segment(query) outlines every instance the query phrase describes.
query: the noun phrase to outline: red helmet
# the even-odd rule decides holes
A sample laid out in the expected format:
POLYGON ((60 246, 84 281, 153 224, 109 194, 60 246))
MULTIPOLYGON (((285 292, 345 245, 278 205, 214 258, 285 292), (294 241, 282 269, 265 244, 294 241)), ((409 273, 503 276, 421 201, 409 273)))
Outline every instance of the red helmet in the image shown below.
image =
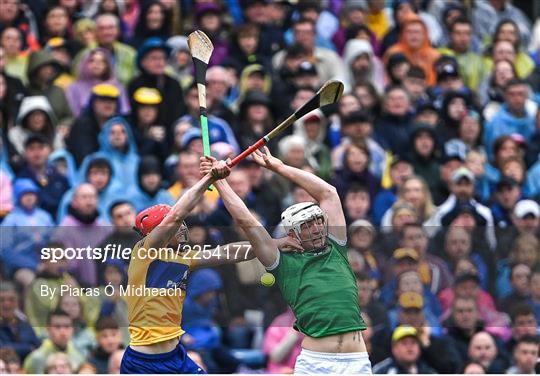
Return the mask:
POLYGON ((151 232, 155 227, 159 225, 172 208, 168 205, 158 204, 145 209, 138 214, 135 221, 135 228, 144 236, 151 232))

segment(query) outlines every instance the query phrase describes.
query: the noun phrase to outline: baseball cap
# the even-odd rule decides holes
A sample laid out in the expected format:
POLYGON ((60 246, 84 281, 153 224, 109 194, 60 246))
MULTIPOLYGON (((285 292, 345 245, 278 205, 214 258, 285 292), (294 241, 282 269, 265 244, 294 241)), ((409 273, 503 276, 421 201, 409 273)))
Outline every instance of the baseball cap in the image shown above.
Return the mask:
POLYGON ((418 337, 418 333, 417 331, 414 327, 410 326, 402 325, 397 327, 394 331, 392 335, 392 343, 394 343, 404 338, 409 337, 413 337, 417 339, 418 337))
POLYGON ((503 189, 504 188, 512 188, 518 186, 519 186, 519 184, 516 180, 512 178, 507 176, 503 176, 496 185, 496 191, 499 191, 503 189))
POLYGON ((480 284, 480 278, 478 274, 477 273, 469 272, 464 272, 466 273, 459 274, 455 277, 454 284, 455 285, 468 281, 473 281, 477 283, 478 284, 480 284))
POLYGON ((376 233, 375 228, 372 224, 372 223, 365 219, 357 219, 349 225, 349 233, 352 233, 351 234, 355 231, 361 228, 363 228, 367 230, 373 235, 376 233))
POLYGON ((398 302, 400 307, 404 309, 422 309, 424 305, 423 299, 422 295, 419 294, 415 292, 405 292, 400 295, 399 296, 398 302))
POLYGON ((411 248, 397 248, 394 252, 392 257, 396 260, 401 260, 407 258, 417 261, 419 260, 419 256, 417 251, 415 249, 411 248))
POLYGON ((311 63, 307 61, 303 61, 300 65, 295 75, 295 76, 308 75, 317 75, 317 71, 315 66, 311 63))
POLYGON ((528 200, 522 200, 517 203, 514 208, 514 215, 518 218, 522 219, 528 215, 532 215, 536 218, 540 218, 540 206, 535 201, 527 199, 528 200))
POLYGON ((461 167, 454 171, 452 175, 451 180, 453 183, 457 183, 463 179, 466 179, 473 183, 474 183, 475 179, 474 175, 470 170, 465 167, 461 167))
POLYGON ((162 103, 162 97, 160 93, 157 89, 144 87, 139 87, 135 92, 133 96, 134 99, 137 103, 145 105, 156 105, 162 103))
POLYGON ((449 62, 442 64, 437 70, 437 81, 439 82, 444 80, 448 78, 454 78, 459 77, 459 74, 457 68, 454 64, 453 64, 449 62))
POLYGON ((31 145, 37 143, 43 145, 50 145, 51 143, 49 139, 45 136, 43 134, 37 133, 33 133, 28 136, 24 142, 23 147, 26 148, 31 145))
POLYGON ((108 84, 102 83, 104 84, 99 84, 94 86, 92 89, 92 93, 95 97, 104 98, 110 98, 115 99, 119 98, 120 94, 120 93, 119 89, 115 86, 110 84, 108 84))

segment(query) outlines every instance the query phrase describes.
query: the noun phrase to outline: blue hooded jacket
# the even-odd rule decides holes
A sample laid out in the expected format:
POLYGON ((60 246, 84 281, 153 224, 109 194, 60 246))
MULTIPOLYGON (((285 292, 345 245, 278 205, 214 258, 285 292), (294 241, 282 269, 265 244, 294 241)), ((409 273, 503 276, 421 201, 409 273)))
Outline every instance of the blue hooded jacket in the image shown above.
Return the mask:
POLYGON ((111 177, 108 184, 98 195, 98 204, 97 208, 100 214, 99 219, 103 220, 106 223, 110 223, 110 220, 108 210, 112 202, 122 197, 121 194, 122 186, 121 181, 118 180, 115 173, 115 167, 112 165, 108 155, 102 152, 96 152, 87 156, 83 161, 80 167, 74 182, 73 188, 65 193, 58 209, 57 222, 60 223, 67 214, 69 204, 70 204, 77 186, 88 181, 87 180, 88 170, 93 161, 100 159, 106 160, 111 168, 111 177))
POLYGON ((15 180, 13 188, 15 201, 15 207, 5 218, 1 225, 0 232, 0 237, 2 240, 0 247, 0 260, 2 260, 6 271, 8 275, 21 268, 26 268, 35 270, 39 262, 39 251, 47 242, 54 229, 54 222, 50 214, 37 206, 29 210, 22 207, 20 201, 23 195, 27 193, 33 193, 39 196, 40 188, 30 179, 24 178, 15 180))
POLYGON ((67 166, 67 173, 66 177, 71 187, 75 185, 76 181, 77 169, 75 161, 72 155, 68 150, 64 149, 57 149, 49 155, 48 161, 49 165, 54 165, 55 162, 62 160, 64 160, 67 166))
POLYGON ((535 119, 533 115, 527 113, 525 117, 517 118, 508 111, 506 103, 501 108, 495 115, 491 121, 485 124, 484 133, 484 143, 489 160, 492 160, 493 156, 493 144, 496 139, 504 135, 517 134, 521 134, 527 141, 531 138, 535 131, 535 119))
POLYGON ((112 163, 113 168, 115 172, 115 178, 125 186, 130 186, 136 183, 137 179, 137 172, 139 161, 139 157, 135 138, 132 132, 131 127, 123 117, 113 117, 106 122, 98 137, 101 151, 106 155, 108 160, 112 163), (124 152, 120 151, 112 146, 109 140, 109 136, 112 126, 118 124, 122 125, 127 136, 127 150, 124 152))
POLYGON ((173 205, 175 201, 171 194, 166 190, 158 186, 155 191, 151 192, 145 191, 141 185, 142 176, 152 174, 162 175, 162 167, 158 159, 152 156, 145 156, 139 164, 137 172, 137 182, 131 186, 131 187, 124 196, 129 201, 134 205, 137 212, 154 205, 159 204, 173 205))
MULTIPOLYGON (((236 153, 239 153, 240 151, 239 145, 235 136, 230 126, 226 121, 221 118, 212 115, 208 115, 208 122, 209 140, 211 145, 218 142, 223 142, 228 144, 234 147, 236 153)), ((185 115, 176 121, 177 123, 182 122, 188 122, 192 124, 195 128, 200 129, 200 125, 199 120, 195 118, 190 115, 185 115)))
POLYGON ((194 338, 195 342, 188 347, 194 349, 210 349, 220 346, 220 333, 219 329, 213 320, 213 316, 216 312, 218 307, 218 296, 206 306, 202 306, 195 300, 200 296, 205 293, 213 291, 220 291, 223 287, 223 283, 220 276, 216 271, 209 269, 201 269, 192 273, 189 279, 187 293, 183 308, 182 322, 182 326, 185 331, 194 338))

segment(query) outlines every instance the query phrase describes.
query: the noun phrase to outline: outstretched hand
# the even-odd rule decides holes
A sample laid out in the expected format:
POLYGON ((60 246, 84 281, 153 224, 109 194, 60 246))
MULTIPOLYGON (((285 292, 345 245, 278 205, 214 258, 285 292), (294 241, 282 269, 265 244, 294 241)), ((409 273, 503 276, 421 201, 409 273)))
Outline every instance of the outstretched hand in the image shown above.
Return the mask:
POLYGON ((286 237, 276 239, 272 239, 277 248, 282 251, 287 252, 298 252, 303 253, 304 249, 297 239, 291 238, 290 236, 286 236, 286 237))
POLYGON ((273 171, 276 171, 279 167, 283 166, 283 162, 279 159, 273 156, 270 152, 267 146, 263 146, 263 151, 259 150, 255 150, 252 155, 255 162, 261 166, 273 171))
POLYGON ((206 176, 209 172, 214 180, 219 180, 225 178, 229 175, 231 170, 228 163, 225 161, 217 161, 215 157, 209 156, 204 156, 200 158, 200 172, 201 176, 206 176))

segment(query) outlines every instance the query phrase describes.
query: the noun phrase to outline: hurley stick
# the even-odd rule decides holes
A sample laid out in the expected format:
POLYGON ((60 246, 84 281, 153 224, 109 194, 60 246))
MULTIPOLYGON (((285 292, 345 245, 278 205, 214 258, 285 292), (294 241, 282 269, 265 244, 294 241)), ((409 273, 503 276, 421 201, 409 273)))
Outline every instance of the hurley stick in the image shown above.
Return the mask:
POLYGON ((208 36, 203 31, 197 30, 188 35, 188 44, 195 68, 195 78, 197 85, 200 110, 200 122, 203 146, 203 152, 205 156, 211 155, 208 128, 208 120, 206 100, 206 74, 208 63, 214 48, 212 43, 208 36))
POLYGON ((340 81, 334 80, 330 80, 325 83, 310 100, 303 105, 291 115, 275 128, 237 156, 231 161, 231 167, 234 166, 265 144, 299 119, 308 113, 318 108, 331 104, 336 103, 342 95, 345 86, 340 81))

